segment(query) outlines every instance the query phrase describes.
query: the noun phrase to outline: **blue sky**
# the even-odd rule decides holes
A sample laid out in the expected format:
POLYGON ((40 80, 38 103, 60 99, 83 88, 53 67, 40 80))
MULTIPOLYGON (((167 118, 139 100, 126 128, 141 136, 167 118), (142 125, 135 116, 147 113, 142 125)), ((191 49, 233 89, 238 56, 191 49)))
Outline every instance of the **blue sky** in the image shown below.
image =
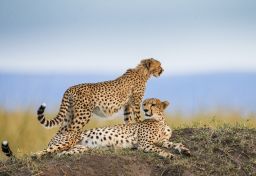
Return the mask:
POLYGON ((42 1, 26 0, 22 1, 18 0, 1 0, 0 5, 0 72, 34 73, 121 73, 126 69, 135 66, 141 58, 154 57, 162 62, 167 74, 184 74, 214 72, 256 72, 256 1, 250 0, 217 0, 213 1, 203 0, 189 1, 191 0, 157 1, 144 0, 138 1, 86 1, 46 0, 42 1))

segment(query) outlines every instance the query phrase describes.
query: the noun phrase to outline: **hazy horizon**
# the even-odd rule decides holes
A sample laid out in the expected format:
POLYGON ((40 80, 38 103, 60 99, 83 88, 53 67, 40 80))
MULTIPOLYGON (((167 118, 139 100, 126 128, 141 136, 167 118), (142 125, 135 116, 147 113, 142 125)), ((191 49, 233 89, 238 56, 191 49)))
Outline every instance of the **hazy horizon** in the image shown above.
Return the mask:
MULTIPOLYGON (((199 112, 216 112, 220 111, 242 113, 240 115, 256 113, 256 94, 254 93, 256 85, 256 72, 254 73, 223 73, 188 75, 172 75, 172 76, 163 74, 161 77, 157 78, 152 77, 148 82, 144 98, 154 97, 170 101, 171 105, 168 109, 168 113, 180 113, 184 115, 192 115, 199 112)), ((31 110, 36 112, 36 110, 41 103, 45 102, 47 105, 47 112, 57 112, 64 92, 67 88, 73 85, 83 83, 90 83, 115 79, 115 78, 121 75, 115 74, 98 74, 94 75, 82 74, 47 74, 49 75, 41 74, 42 75, 34 74, 5 74, 1 73, 0 78, 1 85, 0 104, 1 108, 5 108, 7 110, 31 110)))

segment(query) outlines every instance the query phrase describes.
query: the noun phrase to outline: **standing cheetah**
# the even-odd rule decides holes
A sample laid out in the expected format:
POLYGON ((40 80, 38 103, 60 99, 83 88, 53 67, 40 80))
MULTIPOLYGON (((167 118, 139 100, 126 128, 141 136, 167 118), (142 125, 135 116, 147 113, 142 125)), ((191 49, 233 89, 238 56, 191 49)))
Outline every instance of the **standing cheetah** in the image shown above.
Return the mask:
POLYGON ((114 80, 96 83, 88 83, 76 85, 66 90, 64 94, 58 115, 54 119, 50 120, 45 119, 44 114, 45 108, 45 104, 42 104, 38 110, 38 121, 45 127, 50 128, 62 124, 56 135, 52 139, 48 145, 48 148, 42 153, 38 153, 38 156, 42 155, 45 153, 66 150, 75 145, 82 132, 83 127, 88 123, 93 113, 94 114, 104 117, 110 116, 115 113, 123 107, 124 109, 124 120, 127 125, 131 120, 132 114, 136 122, 140 121, 140 105, 143 98, 147 80, 149 79, 151 75, 156 77, 160 76, 163 71, 163 69, 160 62, 152 58, 143 60, 133 69, 129 69, 121 76, 114 80))

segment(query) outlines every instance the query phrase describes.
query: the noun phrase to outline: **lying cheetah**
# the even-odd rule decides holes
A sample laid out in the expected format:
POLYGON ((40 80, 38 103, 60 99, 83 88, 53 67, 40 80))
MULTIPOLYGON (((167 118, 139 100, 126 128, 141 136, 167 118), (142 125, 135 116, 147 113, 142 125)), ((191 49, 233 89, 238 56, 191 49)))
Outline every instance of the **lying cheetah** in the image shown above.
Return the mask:
MULTIPOLYGON (((152 152, 156 153, 161 156, 167 158, 172 158, 175 156, 169 151, 162 148, 168 149, 172 148, 180 153, 190 155, 190 151, 181 143, 174 143, 169 141, 172 133, 171 128, 166 124, 163 112, 169 104, 167 101, 162 102, 158 99, 152 98, 144 100, 143 105, 144 114, 150 118, 141 122, 135 123, 131 123, 127 125, 118 125, 111 127, 96 128, 86 131, 82 134, 79 142, 75 146, 68 150, 60 152, 59 155, 70 155, 85 152, 92 148, 106 147, 129 148, 136 148, 145 152, 152 152)), ((2 147, 3 150, 7 156, 13 155, 9 148, 7 142, 3 142, 2 147)))
POLYGON ((129 69, 121 76, 114 80, 105 82, 80 84, 69 88, 64 94, 58 115, 53 120, 46 120, 44 116, 45 104, 42 104, 38 110, 38 121, 45 127, 51 128, 55 126, 61 124, 61 127, 57 133, 52 139, 48 145, 48 148, 42 153, 38 153, 38 156, 48 153, 70 149, 74 145, 76 144, 82 132, 83 127, 88 123, 92 115, 95 114, 99 116, 106 117, 115 113, 123 107, 124 109, 124 119, 127 125, 131 120, 132 114, 136 122, 140 121, 140 105, 143 98, 147 80, 149 79, 151 75, 156 77, 160 76, 163 71, 163 69, 160 62, 152 58, 142 60, 138 66, 133 69, 129 69))
POLYGON ((143 103, 143 109, 145 113, 149 118, 141 122, 128 124, 129 125, 118 125, 111 127, 96 128, 86 131, 82 134, 81 139, 74 147, 67 151, 63 151, 60 155, 69 154, 81 153, 86 151, 91 148, 102 147, 106 147, 111 146, 119 148, 136 148, 145 152, 153 152, 163 157, 169 158, 173 158, 174 155, 169 151, 164 150, 163 148, 170 149, 172 148, 176 150, 180 153, 190 155, 190 151, 183 144, 179 143, 174 143, 169 141, 172 133, 171 128, 166 124, 163 112, 169 104, 167 101, 161 102, 159 99, 152 98, 146 99, 143 103))

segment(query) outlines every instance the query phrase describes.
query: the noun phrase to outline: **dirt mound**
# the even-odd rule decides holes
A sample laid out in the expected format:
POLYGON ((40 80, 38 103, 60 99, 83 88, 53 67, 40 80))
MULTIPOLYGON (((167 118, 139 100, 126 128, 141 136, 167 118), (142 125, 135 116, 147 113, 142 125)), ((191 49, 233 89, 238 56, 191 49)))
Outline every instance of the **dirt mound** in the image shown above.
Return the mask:
POLYGON ((50 158, 46 158, 41 160, 33 161, 23 161, 19 160, 15 161, 8 161, 0 165, 0 175, 31 175, 54 176, 71 175, 78 176, 82 175, 95 176, 110 176, 115 175, 120 176, 125 175, 139 175, 143 176, 154 175, 159 175, 159 173, 165 169, 161 163, 160 165, 152 158, 140 156, 145 154, 138 152, 131 152, 128 154, 92 154, 85 154, 78 157, 50 158))
POLYGON ((155 168, 153 164, 135 156, 105 156, 85 155, 73 162, 62 160, 63 161, 57 164, 54 160, 49 168, 49 164, 47 164, 42 175, 72 175, 76 176, 83 175, 93 175, 97 176, 116 175, 140 175, 144 176, 153 175, 157 175, 157 168, 155 168))
POLYGON ((202 128, 190 128, 175 130, 173 133, 172 141, 183 143, 191 149, 192 155, 191 157, 176 155, 178 157, 173 160, 163 159, 155 155, 137 151, 125 150, 108 150, 102 151, 98 150, 78 156, 58 158, 59 157, 50 157, 40 160, 31 160, 25 157, 21 159, 12 161, 8 160, 0 163, 0 175, 45 175, 49 176, 54 175, 89 175, 96 176, 100 175, 104 176, 113 175, 121 176, 138 175, 146 176, 151 175, 186 175, 256 175, 256 129, 222 127, 218 129, 202 128))

